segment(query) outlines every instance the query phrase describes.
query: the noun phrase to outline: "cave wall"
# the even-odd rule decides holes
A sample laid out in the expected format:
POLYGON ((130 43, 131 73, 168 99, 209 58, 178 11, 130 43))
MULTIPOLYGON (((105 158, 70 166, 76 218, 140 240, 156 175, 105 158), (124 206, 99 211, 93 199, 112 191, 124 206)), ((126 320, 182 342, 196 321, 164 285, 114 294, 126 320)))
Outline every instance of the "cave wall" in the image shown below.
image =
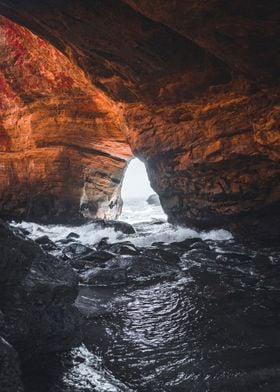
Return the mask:
MULTIPOLYGON (((279 5, 276 1, 220 2, 212 0, 200 3, 190 0, 182 2, 129 0, 121 1, 49 1, 43 2, 0 1, 0 13, 33 31, 35 36, 15 23, 11 33, 30 34, 23 41, 28 47, 29 64, 38 69, 37 90, 31 87, 15 68, 20 61, 14 62, 15 54, 13 45, 3 34, 5 50, 2 54, 1 65, 2 78, 12 89, 19 101, 17 109, 2 109, 2 135, 2 144, 1 162, 9 162, 9 169, 0 172, 2 213, 34 217, 33 208, 41 214, 39 199, 52 200, 52 208, 47 207, 46 216, 76 214, 82 199, 85 201, 83 208, 92 215, 110 216, 108 207, 112 200, 117 201, 124 168, 132 153, 145 161, 152 186, 160 196, 162 204, 171 221, 201 227, 226 227, 239 234, 275 238, 279 235, 279 143, 279 57, 276 52, 279 42, 279 5), (73 79, 72 83, 54 88, 62 73, 73 79), (52 84, 40 70, 43 63, 53 75, 52 84), (23 162, 33 162, 36 154, 35 170, 22 168, 23 162), (14 150, 7 151, 8 140, 14 140, 14 150), (39 173, 32 179, 37 168, 45 173, 39 173), (7 58, 12 60, 13 66, 7 66, 7 58), (26 141, 19 143, 18 134, 26 141), (56 60, 49 54, 56 53, 56 60), (37 41, 45 44, 35 46, 37 41), (21 172, 27 173, 23 179, 21 172)), ((6 107, 16 100, 7 97, 6 107)), ((12 23, 6 19, 2 19, 2 25, 12 23)))
POLYGON ((123 172, 131 155, 131 151, 127 143, 122 129, 121 118, 117 105, 87 80, 82 70, 71 63, 69 59, 48 43, 24 28, 1 16, 0 21, 0 61, 1 65, 0 76, 1 83, 0 100, 1 111, 0 122, 0 158, 1 162, 0 175, 0 206, 2 216, 44 220, 52 219, 65 220, 77 217, 80 206, 85 214, 103 217, 118 214, 118 200, 123 172), (111 202, 117 205, 111 209, 107 208, 111 202))

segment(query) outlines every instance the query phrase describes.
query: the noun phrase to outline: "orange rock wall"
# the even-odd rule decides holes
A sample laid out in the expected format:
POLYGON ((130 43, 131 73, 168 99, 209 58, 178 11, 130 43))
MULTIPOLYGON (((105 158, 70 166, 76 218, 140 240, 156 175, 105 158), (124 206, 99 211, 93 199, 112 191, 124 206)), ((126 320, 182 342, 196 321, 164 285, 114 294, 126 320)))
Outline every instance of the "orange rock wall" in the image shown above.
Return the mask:
POLYGON ((1 113, 0 122, 0 198, 1 214, 43 220, 53 215, 54 219, 64 219, 76 217, 82 202, 83 213, 101 216, 118 213, 118 206, 108 210, 107 206, 112 202, 118 201, 123 170, 132 154, 122 130, 121 118, 117 105, 89 82, 82 71, 71 63, 65 56, 52 46, 27 30, 3 17, 0 17, 0 61, 1 65, 0 76, 1 83, 0 100, 1 113))
POLYGON ((0 158, 8 168, 0 172, 1 179, 0 200, 3 212, 34 216, 34 209, 42 210, 41 201, 53 204, 46 209, 46 217, 76 215, 82 199, 84 211, 91 215, 113 215, 118 211, 107 208, 111 201, 117 201, 124 168, 132 153, 145 161, 152 186, 156 190, 171 221, 202 227, 226 227, 241 235, 272 239, 279 235, 279 178, 280 174, 279 159, 279 58, 276 49, 279 45, 279 3, 273 0, 269 2, 242 1, 226 2, 212 1, 116 0, 86 2, 79 0, 57 2, 50 0, 42 3, 7 0, 0 2, 0 13, 29 28, 41 38, 5 19, 1 20, 2 31, 10 28, 9 35, 1 33, 1 44, 6 49, 1 52, 1 79, 3 102, 1 136, 2 151, 0 158), (28 60, 22 52, 22 45, 27 45, 28 60), (28 165, 35 160, 37 170, 30 169, 28 165))

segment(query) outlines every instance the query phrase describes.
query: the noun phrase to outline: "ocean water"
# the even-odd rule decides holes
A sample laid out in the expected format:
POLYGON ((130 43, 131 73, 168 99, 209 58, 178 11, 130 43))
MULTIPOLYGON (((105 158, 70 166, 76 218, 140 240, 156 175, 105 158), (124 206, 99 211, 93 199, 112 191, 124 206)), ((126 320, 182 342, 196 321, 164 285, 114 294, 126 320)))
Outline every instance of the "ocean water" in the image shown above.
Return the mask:
POLYGON ((168 223, 161 207, 148 205, 144 200, 130 200, 125 203, 121 219, 134 225, 137 234, 127 236, 111 229, 99 230, 91 223, 79 227, 47 226, 24 222, 20 225, 30 231, 30 237, 34 239, 46 234, 56 243, 73 231, 80 235, 79 241, 93 247, 101 238, 108 237, 110 242, 128 240, 141 247, 148 247, 154 242, 161 241, 167 243, 200 237, 204 246, 187 250, 173 249, 180 258, 175 274, 171 267, 169 275, 148 281, 134 282, 128 285, 99 287, 82 285, 76 303, 85 317, 83 345, 67 353, 54 355, 26 365, 24 372, 26 392, 127 392, 280 392, 280 248, 252 249, 236 242, 230 233, 224 230, 214 230, 207 232, 200 232, 184 227, 174 226, 168 223))
POLYGON ((96 228, 94 223, 88 223, 81 226, 47 225, 42 225, 31 222, 23 222, 19 224, 12 222, 13 227, 21 227, 27 229, 30 233, 30 238, 35 239, 43 235, 48 235, 51 240, 55 242, 64 239, 71 231, 79 234, 81 242, 86 245, 92 246, 98 243, 102 238, 107 237, 111 243, 124 240, 129 241, 138 246, 149 246, 154 242, 165 242, 182 241, 187 238, 194 238, 198 237, 204 240, 213 240, 222 241, 232 239, 232 234, 225 230, 213 230, 205 232, 201 232, 185 227, 176 226, 167 222, 167 217, 160 206, 149 205, 144 199, 129 199, 124 201, 124 207, 121 215, 118 219, 133 224, 136 230, 136 234, 130 235, 125 235, 120 232, 115 232, 113 228, 100 229, 96 228))

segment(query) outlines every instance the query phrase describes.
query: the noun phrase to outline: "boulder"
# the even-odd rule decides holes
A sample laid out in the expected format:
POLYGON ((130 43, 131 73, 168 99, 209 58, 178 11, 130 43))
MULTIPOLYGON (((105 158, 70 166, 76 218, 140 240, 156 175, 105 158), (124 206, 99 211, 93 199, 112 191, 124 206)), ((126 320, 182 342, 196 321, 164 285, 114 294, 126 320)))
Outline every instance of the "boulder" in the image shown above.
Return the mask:
POLYGON ((159 206, 161 205, 159 197, 157 194, 153 194, 151 195, 147 198, 146 202, 151 205, 159 206))
POLYGON ((41 246, 43 250, 50 251, 55 250, 57 249, 57 245, 51 240, 50 239, 47 235, 42 235, 44 236, 38 237, 36 240, 35 238, 35 242, 41 246))
POLYGON ((126 222, 115 220, 109 220, 97 219, 93 221, 95 228, 100 229, 113 228, 115 232, 121 232, 125 234, 135 234, 136 232, 133 226, 130 224, 126 222))
MULTIPOLYGON (((13 233, 5 223, 0 222, 0 247, 1 251, 0 266, 0 288, 1 292, 0 303, 1 316, 0 321, 0 334, 18 353, 21 361, 27 361, 34 355, 67 350, 80 343, 81 339, 80 325, 81 321, 79 312, 73 305, 78 292, 78 277, 71 268, 51 255, 46 255, 37 244, 29 240, 24 240, 13 233)), ((5 342, 1 341, 1 350, 4 354, 3 364, 14 362, 9 366, 10 372, 15 374, 15 386, 19 384, 18 391, 20 391, 20 385, 17 381, 18 363, 17 357, 5 342)), ((0 371, 6 372, 4 364, 4 368, 0 366, 0 371)), ((10 392, 17 389, 6 389, 10 392)), ((0 387, 1 392, 6 390, 0 387)))
POLYGON ((187 250, 190 249, 193 244, 197 244, 203 241, 202 240, 201 238, 188 238, 182 241, 177 242, 173 242, 169 245, 174 248, 178 248, 183 250, 187 250))
POLYGON ((103 250, 97 250, 95 251, 90 252, 92 253, 88 253, 79 257, 80 260, 84 260, 88 262, 98 263, 101 262, 105 262, 110 259, 117 255, 109 251, 103 250))
POLYGON ((95 268, 87 271, 80 275, 81 282, 87 284, 98 286, 122 285, 127 283, 127 272, 124 268, 120 268, 108 269, 102 268, 98 267, 100 268, 95 268))
POLYGON ((72 259, 77 258, 84 257, 91 254, 94 249, 87 246, 83 245, 79 243, 73 243, 67 246, 62 250, 62 254, 64 259, 72 259))
POLYGON ((129 241, 124 241, 122 242, 114 243, 109 245, 108 248, 110 251, 111 252, 121 255, 139 255, 140 253, 139 249, 137 249, 137 247, 129 241))
POLYGON ((163 262, 159 258, 143 256, 132 256, 122 255, 114 258, 105 263, 106 268, 113 269, 125 269, 127 273, 128 280, 131 281, 145 279, 169 274, 177 271, 176 266, 170 266, 163 262))
POLYGON ((163 261, 161 262, 168 263, 172 263, 171 264, 180 262, 180 257, 174 252, 160 248, 151 247, 143 250, 143 254, 148 257, 160 258, 159 259, 163 261))
POLYGON ((80 238, 80 235, 74 232, 70 232, 67 236, 66 238, 69 239, 67 238, 72 238, 76 239, 80 238))
POLYGON ((23 387, 21 379, 20 363, 17 352, 14 349, 7 341, 0 336, 0 392, 23 392, 23 387))

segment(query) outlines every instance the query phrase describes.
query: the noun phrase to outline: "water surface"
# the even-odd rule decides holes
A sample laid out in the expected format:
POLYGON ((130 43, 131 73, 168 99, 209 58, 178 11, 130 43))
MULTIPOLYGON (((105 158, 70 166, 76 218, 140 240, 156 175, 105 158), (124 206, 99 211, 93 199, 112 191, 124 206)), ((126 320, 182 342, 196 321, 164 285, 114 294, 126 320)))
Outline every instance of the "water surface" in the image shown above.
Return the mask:
POLYGON ((104 236, 109 236, 111 242, 128 239, 138 246, 149 246, 155 241, 172 242, 194 237, 203 239, 202 246, 188 250, 172 249, 181 257, 176 274, 172 269, 165 277, 135 282, 127 286, 105 287, 81 286, 77 304, 85 317, 84 344, 68 353, 42 358, 27 367, 25 374, 27 392, 85 392, 89 391, 190 392, 264 391, 271 392, 280 392, 280 249, 250 249, 235 242, 230 233, 223 230, 200 233, 190 229, 174 227, 166 222, 166 218, 159 207, 148 206, 143 202, 130 201, 121 218, 135 224, 138 234, 128 237, 110 230, 96 231, 91 223, 79 228, 56 226, 40 226, 33 224, 23 224, 30 230, 33 238, 46 233, 55 241, 65 237, 71 230, 80 234, 82 242, 92 246, 104 236))

